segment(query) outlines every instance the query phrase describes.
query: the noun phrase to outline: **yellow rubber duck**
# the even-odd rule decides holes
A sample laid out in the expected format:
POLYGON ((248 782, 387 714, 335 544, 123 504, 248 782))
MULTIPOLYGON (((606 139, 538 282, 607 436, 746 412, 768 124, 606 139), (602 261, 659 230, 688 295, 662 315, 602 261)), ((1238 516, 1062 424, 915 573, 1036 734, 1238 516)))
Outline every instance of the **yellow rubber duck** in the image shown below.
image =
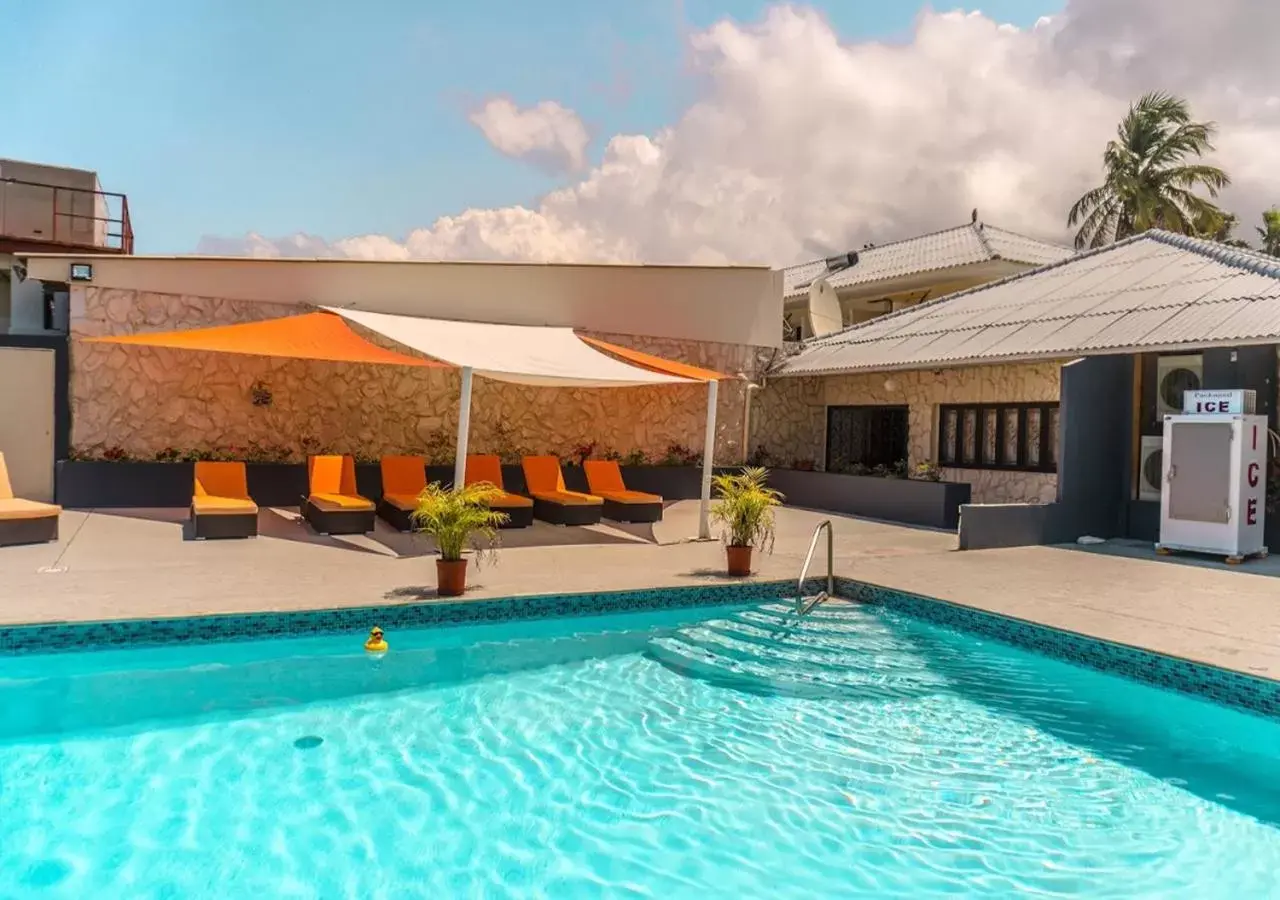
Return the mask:
POLYGON ((364 649, 371 654, 381 654, 386 653, 389 648, 382 629, 375 625, 370 631, 368 639, 364 642, 364 649))

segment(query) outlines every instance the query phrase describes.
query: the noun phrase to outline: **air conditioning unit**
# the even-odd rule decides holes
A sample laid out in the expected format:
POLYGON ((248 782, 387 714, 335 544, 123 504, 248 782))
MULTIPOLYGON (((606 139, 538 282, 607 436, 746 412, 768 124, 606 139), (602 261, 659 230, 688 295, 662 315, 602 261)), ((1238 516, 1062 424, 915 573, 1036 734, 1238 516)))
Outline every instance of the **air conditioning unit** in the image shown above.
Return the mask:
POLYGON ((1181 550, 1224 555, 1228 562, 1241 562, 1246 556, 1265 555, 1264 530, 1268 433, 1266 416, 1235 414, 1198 414, 1169 416, 1164 419, 1160 536, 1157 552, 1181 550))
POLYGON ((1203 356, 1198 354, 1159 357, 1157 361, 1157 385, 1156 394, 1157 418, 1162 421, 1165 416, 1181 414, 1184 410, 1184 395, 1186 391, 1200 390, 1203 383, 1203 356))
POLYGON ((1161 501, 1163 478, 1163 447, 1164 439, 1162 435, 1156 436, 1142 436, 1141 441, 1140 463, 1138 475, 1139 486, 1138 494, 1139 500, 1152 501, 1161 501))

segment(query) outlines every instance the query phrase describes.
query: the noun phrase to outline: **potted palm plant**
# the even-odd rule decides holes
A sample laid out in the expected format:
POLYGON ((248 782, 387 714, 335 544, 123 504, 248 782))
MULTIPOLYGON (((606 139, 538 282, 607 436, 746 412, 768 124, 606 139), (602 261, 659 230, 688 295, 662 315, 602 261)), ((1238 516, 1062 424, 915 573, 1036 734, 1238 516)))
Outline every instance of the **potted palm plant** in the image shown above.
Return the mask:
POLYGON ((491 503, 503 493, 495 486, 487 483, 467 485, 459 489, 447 489, 436 483, 431 483, 421 494, 412 518, 416 531, 434 538, 441 556, 437 561, 438 593, 443 596, 459 596, 465 592, 467 559, 462 555, 469 545, 474 550, 478 568, 486 555, 494 550, 498 537, 497 529, 507 521, 507 514, 491 509, 491 503))
POLYGON ((728 573, 733 576, 750 575, 753 549, 771 550, 774 538, 774 509, 784 499, 782 494, 766 485, 768 473, 764 467, 744 467, 738 474, 718 474, 713 480, 718 499, 710 511, 712 519, 723 526, 722 538, 726 545, 728 573))

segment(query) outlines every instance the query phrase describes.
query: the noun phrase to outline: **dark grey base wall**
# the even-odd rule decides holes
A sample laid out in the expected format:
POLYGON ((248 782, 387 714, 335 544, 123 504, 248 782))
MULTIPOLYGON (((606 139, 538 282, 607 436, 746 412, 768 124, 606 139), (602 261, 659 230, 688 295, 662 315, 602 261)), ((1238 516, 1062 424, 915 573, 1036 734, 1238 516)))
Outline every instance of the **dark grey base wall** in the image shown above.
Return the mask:
MULTIPOLYGON (((193 489, 194 463, 70 461, 56 464, 56 502, 67 508, 156 508, 189 506, 193 489)), ((246 467, 249 494, 260 506, 295 507, 308 488, 305 464, 249 463, 246 467)), ((621 467, 628 488, 657 494, 668 500, 697 499, 701 494, 701 469, 694 467, 621 467)), ((362 495, 376 501, 382 496, 380 467, 376 464, 361 464, 357 466, 357 487, 362 495)), ((503 466, 504 489, 516 493, 526 493, 526 486, 521 466, 503 466)), ((577 466, 563 467, 567 489, 587 491, 584 471, 577 466)), ((453 482, 453 466, 427 466, 427 480, 447 484, 453 482)))
MULTIPOLYGON (((969 502, 970 485, 926 482, 790 470, 771 470, 769 484, 783 492, 789 505, 952 530, 958 526, 960 505, 969 502)), ((180 508, 189 506, 193 489, 194 463, 60 461, 56 471, 56 500, 66 508, 180 508)), ((299 464, 247 464, 246 471, 250 496, 261 506, 294 507, 308 490, 306 467, 299 464)), ((701 494, 701 469, 697 467, 623 467, 623 479, 630 489, 657 494, 667 500, 696 500, 701 494)), ((357 465, 357 487, 362 495, 376 501, 382 497, 380 468, 376 463, 357 465)), ((503 466, 504 489, 517 493, 528 492, 520 465, 503 466)), ((585 474, 579 466, 563 466, 567 489, 587 491, 585 474)), ((427 480, 447 484, 453 482, 452 466, 427 466, 427 480)), ((717 468, 717 473, 738 471, 737 467, 717 468)))
POLYGON ((1154 542, 1158 540, 1160 525, 1160 501, 1129 501, 1127 507, 1127 526, 1124 536, 1135 539, 1154 542))
MULTIPOLYGON (((1088 527, 1088 517, 1075 514, 1063 503, 1039 504, 969 505, 962 507, 959 531, 959 548, 963 550, 1073 543, 1084 534, 1104 538, 1124 538, 1154 543, 1158 541, 1160 522, 1160 503, 1153 501, 1128 501, 1125 528, 1118 534, 1099 532, 1088 527)), ((1280 549, 1280 514, 1265 519, 1265 540, 1269 548, 1280 549)))
POLYGON ((934 482, 794 470, 771 470, 769 484, 785 495, 787 505, 896 522, 952 530, 959 526, 961 505, 969 503, 972 488, 968 483, 934 482))
POLYGON ((994 505, 972 504, 961 507, 959 530, 959 550, 972 550, 1053 544, 1076 539, 1077 535, 1068 535, 1070 528, 1069 518, 1059 503, 1044 504, 1006 504, 994 505))
MULTIPOLYGON (((959 532, 959 550, 971 550, 1073 543, 1080 537, 1087 535, 1106 539, 1124 536, 1113 528, 1102 527, 1095 510, 1082 505, 1056 502, 1045 504, 1018 504, 968 505, 962 508, 959 532)), ((1158 529, 1159 504, 1155 504, 1156 529, 1158 529)))

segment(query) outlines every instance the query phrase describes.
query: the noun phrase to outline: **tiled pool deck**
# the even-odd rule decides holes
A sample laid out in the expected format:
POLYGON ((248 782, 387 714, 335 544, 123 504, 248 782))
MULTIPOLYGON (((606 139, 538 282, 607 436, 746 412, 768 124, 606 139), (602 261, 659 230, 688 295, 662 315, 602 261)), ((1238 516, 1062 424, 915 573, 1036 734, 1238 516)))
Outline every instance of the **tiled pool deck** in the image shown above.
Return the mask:
MULTIPOLYGON (((65 514, 59 544, 0 549, 0 624, 128 619, 416 604, 434 600, 434 566, 430 548, 410 538, 381 530, 370 538, 330 539, 309 534, 285 512, 265 512, 260 539, 249 541, 195 542, 182 540, 181 510, 65 514)), ((1280 580, 1257 573, 1275 570, 1271 565, 1232 571, 1147 558, 1134 546, 1110 554, 1055 547, 957 553, 952 535, 831 516, 836 526, 836 573, 847 578, 1265 678, 1280 679, 1280 580)), ((507 534, 499 563, 473 574, 472 599, 538 594, 581 594, 722 584, 723 551, 718 544, 685 542, 696 529, 696 503, 675 504, 658 527, 567 529, 544 526, 507 534)), ((759 560, 756 582, 795 579, 815 524, 828 516, 801 510, 781 510, 776 549, 759 560)), ((1150 666, 1149 657, 1133 657, 1125 665, 1150 666)))

